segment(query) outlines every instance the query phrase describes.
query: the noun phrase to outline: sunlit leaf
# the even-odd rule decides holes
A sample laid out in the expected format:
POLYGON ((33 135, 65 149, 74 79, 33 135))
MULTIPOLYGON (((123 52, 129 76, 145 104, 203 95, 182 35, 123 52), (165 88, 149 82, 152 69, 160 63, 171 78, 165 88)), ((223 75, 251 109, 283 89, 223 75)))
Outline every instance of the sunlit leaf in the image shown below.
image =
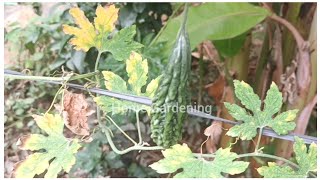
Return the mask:
POLYGON ((263 166, 257 169, 260 175, 264 176, 266 178, 304 178, 308 177, 308 173, 311 172, 316 172, 317 170, 317 146, 314 142, 309 146, 309 150, 307 152, 307 148, 302 138, 296 137, 295 138, 295 142, 294 146, 295 158, 298 164, 299 168, 296 170, 292 169, 291 167, 287 165, 283 166, 280 166, 273 162, 269 162, 267 166, 263 166))
POLYGON ((243 123, 239 125, 236 125, 229 129, 227 135, 234 137, 239 137, 243 140, 249 140, 257 135, 257 128, 270 127, 279 135, 286 134, 295 128, 295 124, 293 121, 295 118, 298 110, 290 110, 273 117, 276 113, 280 111, 282 104, 282 96, 275 83, 272 83, 267 93, 266 99, 264 101, 264 107, 261 111, 261 101, 258 96, 254 93, 252 88, 247 83, 236 80, 234 82, 236 96, 240 101, 246 108, 246 109, 239 106, 235 104, 231 104, 226 102, 224 104, 228 110, 229 114, 233 116, 237 121, 243 121, 243 123))
POLYGON ((30 155, 24 160, 15 165, 14 176, 17 178, 32 178, 36 175, 40 175, 47 169, 45 176, 45 178, 55 178, 61 170, 68 172, 75 163, 76 159, 74 155, 78 150, 81 147, 77 139, 68 139, 63 136, 63 131, 64 123, 60 115, 56 114, 55 115, 47 114, 42 116, 35 115, 33 116, 38 126, 48 134, 48 137, 40 134, 33 134, 25 136, 20 138, 17 144, 22 150, 29 150, 33 151, 38 150, 46 150, 43 152, 39 151, 30 155))
POLYGON ((230 148, 222 149, 218 149, 215 154, 215 158, 213 161, 209 161, 199 158, 195 158, 191 151, 186 144, 181 145, 177 144, 168 149, 162 151, 164 157, 165 158, 161 160, 150 165, 150 167, 156 171, 161 174, 171 173, 175 173, 177 170, 182 169, 182 171, 180 171, 173 177, 178 178, 219 178, 223 177, 223 173, 231 174, 232 175, 241 173, 245 171, 249 164, 248 162, 238 161, 233 161, 239 157, 236 153, 230 152, 230 148))

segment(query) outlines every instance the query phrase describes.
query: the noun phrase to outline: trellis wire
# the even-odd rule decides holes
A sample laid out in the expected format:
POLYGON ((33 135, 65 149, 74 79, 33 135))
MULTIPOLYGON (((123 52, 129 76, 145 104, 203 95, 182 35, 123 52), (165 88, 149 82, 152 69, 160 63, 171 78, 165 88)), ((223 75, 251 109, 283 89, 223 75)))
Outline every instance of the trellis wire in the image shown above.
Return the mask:
MULTIPOLYGON (((66 85, 73 88, 83 90, 90 91, 91 93, 95 93, 119 99, 133 102, 146 105, 151 106, 152 102, 152 100, 146 97, 138 96, 127 94, 119 93, 106 90, 97 88, 87 88, 81 85, 71 83, 67 83, 66 85)), ((312 142, 317 143, 317 138, 315 137, 303 135, 299 135, 292 133, 291 133, 287 135, 279 135, 275 133, 272 129, 268 128, 264 128, 263 131, 263 135, 266 136, 281 139, 292 141, 294 141, 294 136, 297 136, 303 139, 306 144, 311 144, 312 142)), ((197 110, 190 108, 192 109, 188 109, 188 113, 189 115, 203 118, 207 119, 214 120, 234 125, 241 123, 233 121, 214 116, 197 110)), ((20 75, 28 76, 21 73, 14 71, 8 70, 4 70, 4 74, 11 75, 20 75)), ((55 81, 41 80, 47 83, 54 84, 60 84, 63 82, 59 81, 55 81)))

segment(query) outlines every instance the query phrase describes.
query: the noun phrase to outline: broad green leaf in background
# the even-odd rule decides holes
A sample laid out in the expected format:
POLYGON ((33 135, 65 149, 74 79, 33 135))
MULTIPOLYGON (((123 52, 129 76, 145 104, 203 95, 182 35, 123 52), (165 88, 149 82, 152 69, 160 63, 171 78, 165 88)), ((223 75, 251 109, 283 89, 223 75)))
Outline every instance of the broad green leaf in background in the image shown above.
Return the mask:
POLYGON ((102 48, 102 51, 106 51, 111 52, 115 59, 119 61, 125 60, 126 59, 130 56, 131 52, 139 49, 144 46, 143 45, 137 42, 133 41, 133 39, 136 33, 136 26, 134 25, 120 30, 112 39, 106 42, 102 48))
POLYGON ((223 173, 231 174, 232 175, 241 173, 245 171, 249 164, 248 162, 238 161, 233 161, 239 157, 236 153, 230 152, 230 148, 222 149, 218 149, 215 154, 215 158, 213 161, 209 161, 202 159, 195 158, 191 151, 186 144, 181 145, 177 144, 168 149, 162 151, 164 157, 165 158, 161 160, 150 165, 151 168, 155 170, 160 174, 173 173, 182 168, 182 172, 179 172, 173 177, 178 178, 219 178, 223 177, 223 173))
POLYGON ((110 37, 112 33, 115 29, 115 22, 117 21, 119 9, 112 5, 107 8, 103 8, 100 4, 96 10, 96 16, 94 20, 94 24, 91 23, 84 14, 84 12, 79 8, 71 8, 69 12, 73 17, 75 21, 79 28, 67 25, 63 25, 63 30, 66 34, 75 35, 70 41, 71 44, 74 45, 76 50, 81 50, 87 52, 91 47, 95 47, 101 52, 111 52, 117 61, 121 61, 129 57, 131 52, 141 48, 143 45, 132 40, 136 32, 135 26, 128 27, 121 30, 117 33, 111 39, 110 37))
MULTIPOLYGON (((188 31, 190 40, 191 49, 195 48, 196 46, 204 40, 216 40, 229 39, 237 36, 245 32, 263 20, 268 16, 269 12, 265 9, 248 3, 243 3, 212 2, 208 3, 204 3, 198 6, 192 6, 189 8, 187 26, 188 31)), ((168 41, 170 48, 173 44, 172 38, 174 40, 179 29, 182 19, 182 15, 179 16, 170 20, 157 41, 158 42, 168 41)))
POLYGON ((254 93, 252 88, 248 84, 243 81, 234 80, 235 92, 236 96, 245 107, 245 109, 235 104, 231 104, 226 102, 224 104, 228 111, 235 119, 239 121, 243 121, 243 123, 239 125, 236 125, 229 129, 227 135, 234 137, 239 137, 243 140, 250 140, 257 135, 257 128, 270 127, 279 135, 286 134, 295 128, 295 122, 291 122, 295 119, 298 110, 291 110, 281 113, 273 118, 274 115, 280 111, 282 104, 282 95, 278 88, 274 82, 271 85, 266 97, 264 101, 264 107, 261 111, 261 101, 258 96, 254 93), (248 109, 249 111, 245 110, 248 109))
POLYGON ((225 58, 229 58, 234 56, 238 53, 245 42, 247 35, 247 33, 244 33, 240 35, 233 38, 221 40, 217 40, 213 41, 213 43, 216 49, 218 50, 219 54, 225 58))
MULTIPOLYGON (((146 88, 146 92, 141 92, 141 88, 146 85, 148 77, 148 64, 146 59, 143 60, 141 55, 135 52, 132 52, 129 58, 126 62, 126 70, 129 78, 128 80, 128 84, 119 76, 110 71, 102 71, 105 81, 106 88, 111 91, 135 95, 143 96, 151 98, 153 97, 156 89, 157 89, 160 78, 160 76, 153 80, 148 84, 146 88)), ((115 114, 124 112, 130 109, 136 111, 143 109, 150 111, 150 106, 142 105, 132 102, 120 100, 114 98, 103 96, 99 96, 93 99, 105 112, 111 112, 115 114)))
POLYGON ((257 169, 260 175, 264 176, 266 178, 304 178, 308 177, 308 173, 311 172, 316 172, 317 170, 317 146, 314 142, 309 146, 309 150, 307 152, 307 148, 302 138, 296 137, 295 138, 295 142, 294 146, 295 158, 298 164, 299 168, 298 170, 295 170, 291 168, 291 167, 287 165, 283 166, 279 166, 275 163, 274 162, 270 162, 269 161, 268 166, 263 166, 257 169))
POLYGON ((33 134, 25 136, 19 139, 18 144, 21 150, 29 150, 33 151, 40 150, 45 150, 45 152, 37 152, 30 155, 25 160, 18 163, 15 168, 14 174, 16 178, 32 178, 36 175, 41 175, 47 168, 47 171, 44 177, 47 178, 55 178, 61 170, 68 172, 75 163, 76 159, 74 155, 78 150, 81 147, 77 139, 68 139, 63 136, 63 130, 64 124, 63 120, 59 114, 51 115, 53 114, 47 114, 43 116, 34 115, 33 116, 38 126, 48 134, 48 137, 40 134, 33 134))

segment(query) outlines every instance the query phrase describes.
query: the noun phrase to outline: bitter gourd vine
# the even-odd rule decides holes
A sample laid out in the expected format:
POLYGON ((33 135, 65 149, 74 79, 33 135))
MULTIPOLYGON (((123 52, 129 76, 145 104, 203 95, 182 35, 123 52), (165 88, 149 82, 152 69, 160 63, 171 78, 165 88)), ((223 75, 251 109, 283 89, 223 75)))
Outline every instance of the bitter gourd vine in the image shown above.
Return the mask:
POLYGON ((183 14, 184 12, 183 20, 178 33, 174 47, 169 58, 169 62, 163 75, 158 88, 153 99, 151 115, 151 136, 153 140, 158 146, 169 147, 177 143, 181 139, 183 122, 187 116, 188 93, 187 91, 190 68, 191 68, 191 52, 189 38, 186 28, 187 14, 188 8, 186 4, 183 14))

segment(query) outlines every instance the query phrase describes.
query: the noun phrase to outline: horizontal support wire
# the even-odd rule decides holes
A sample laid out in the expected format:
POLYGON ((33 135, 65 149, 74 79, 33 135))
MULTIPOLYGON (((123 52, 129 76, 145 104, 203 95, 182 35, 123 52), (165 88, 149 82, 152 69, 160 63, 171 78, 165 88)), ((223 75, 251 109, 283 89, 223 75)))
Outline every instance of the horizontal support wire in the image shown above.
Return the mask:
MULTIPOLYGON (((146 97, 138 96, 127 94, 119 93, 106 90, 97 88, 86 88, 83 86, 78 84, 68 83, 66 85, 72 88, 88 91, 92 92, 90 93, 95 93, 119 99, 133 102, 146 105, 151 106, 152 102, 152 100, 146 97)), ((279 135, 275 133, 272 129, 266 127, 266 128, 263 129, 263 135, 266 136, 285 140, 294 141, 294 136, 297 136, 303 139, 306 144, 311 144, 312 142, 317 143, 317 138, 312 136, 293 134, 295 133, 290 133, 287 135, 279 135)), ((205 119, 214 120, 234 125, 238 124, 242 124, 241 123, 225 119, 218 117, 199 111, 195 109, 191 108, 192 109, 188 109, 188 114, 192 116, 200 117, 205 119)), ((9 70, 4 70, 4 74, 7 75, 11 75, 10 77, 14 78, 14 76, 12 75, 17 75, 22 76, 20 75, 29 76, 18 72, 9 70)), ((47 83, 54 84, 62 84, 62 81, 57 81, 39 80, 47 83)), ((33 81, 37 81, 36 79, 33 81)))

